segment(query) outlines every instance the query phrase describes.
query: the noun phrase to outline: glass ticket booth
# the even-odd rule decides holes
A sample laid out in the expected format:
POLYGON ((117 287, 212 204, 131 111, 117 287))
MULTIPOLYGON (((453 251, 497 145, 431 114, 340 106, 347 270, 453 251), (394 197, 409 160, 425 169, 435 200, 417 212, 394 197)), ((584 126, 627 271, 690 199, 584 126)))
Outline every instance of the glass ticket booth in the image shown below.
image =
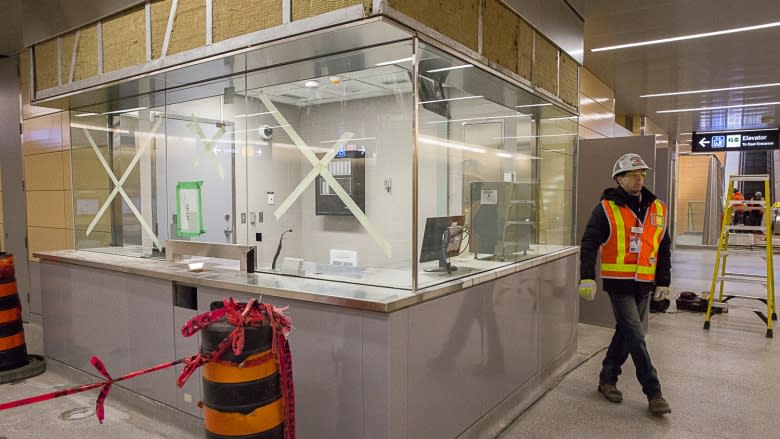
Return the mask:
POLYGON ((533 258, 573 245, 574 163, 577 140, 577 116, 522 87, 395 27, 378 42, 353 38, 340 40, 316 35, 265 48, 247 50, 145 77, 115 88, 116 93, 88 93, 70 102, 75 239, 77 249, 149 258, 163 258, 167 240, 257 245, 257 271, 409 290, 416 290, 533 258))

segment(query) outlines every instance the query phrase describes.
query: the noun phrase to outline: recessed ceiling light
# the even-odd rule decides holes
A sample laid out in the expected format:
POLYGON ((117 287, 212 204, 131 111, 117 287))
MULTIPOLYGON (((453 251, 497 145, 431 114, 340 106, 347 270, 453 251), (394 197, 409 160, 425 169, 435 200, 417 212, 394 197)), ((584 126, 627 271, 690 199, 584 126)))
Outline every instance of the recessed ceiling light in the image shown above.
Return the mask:
POLYGON ((473 99, 482 98, 485 96, 463 96, 465 97, 461 97, 442 99, 437 100, 423 101, 419 102, 420 105, 425 104, 441 102, 460 100, 473 99))
POLYGON ((382 66, 394 64, 398 64, 414 60, 414 59, 413 55, 412 57, 408 57, 400 59, 377 63, 374 65, 378 67, 382 66))
POLYGON ((549 106, 553 104, 551 103, 537 103, 539 104, 535 104, 521 105, 515 107, 517 108, 536 107, 543 106, 549 106))
POLYGON ((319 86, 319 82, 314 80, 308 80, 310 81, 306 81, 304 85, 305 85, 306 88, 315 88, 319 86))
POLYGON ((449 67, 430 70, 427 71, 427 73, 432 73, 446 71, 461 69, 473 67, 474 66, 470 64, 466 64, 464 65, 460 65, 449 67))
POLYGON ((688 35, 638 42, 597 48, 591 49, 591 52, 597 52, 621 49, 635 47, 659 44, 715 36, 742 32, 776 27, 780 26, 780 22, 774 22, 765 24, 758 25, 739 28, 727 29, 727 30, 688 35))
POLYGON ((672 96, 688 94, 704 93, 724 91, 738 90, 780 86, 780 83, 768 83, 766 84, 762 84, 742 86, 722 88, 708 89, 674 92, 640 95, 641 98, 657 97, 666 96, 672 96))
POLYGON ((780 105, 780 100, 775 102, 754 103, 748 104, 733 105, 717 106, 707 107, 687 108, 679 109, 661 110, 655 112, 657 113, 674 113, 678 112, 701 111, 737 108, 780 105))
POLYGON ((131 112, 141 110, 147 109, 150 107, 135 107, 137 108, 133 108, 121 110, 111 111, 102 113, 103 115, 116 114, 131 112))

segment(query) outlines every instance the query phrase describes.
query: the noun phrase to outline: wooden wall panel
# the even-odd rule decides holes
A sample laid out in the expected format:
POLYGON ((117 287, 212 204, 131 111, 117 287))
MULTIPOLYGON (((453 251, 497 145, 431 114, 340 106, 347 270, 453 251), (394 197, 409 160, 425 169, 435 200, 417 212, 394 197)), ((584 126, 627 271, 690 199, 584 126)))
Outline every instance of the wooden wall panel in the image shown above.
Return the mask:
POLYGON ((558 96, 558 48, 537 32, 535 35, 535 59, 534 57, 532 80, 534 85, 558 96))
POLYGON ((318 15, 335 10, 344 8, 360 4, 363 4, 365 12, 370 13, 372 0, 292 0, 292 19, 293 21, 318 15))
POLYGON ((109 18, 103 21, 103 71, 108 72, 146 62, 146 28, 144 7, 141 6, 109 18))
POLYGON ((414 0, 389 0, 389 5, 393 8, 445 35, 475 51, 478 51, 478 36, 479 0, 432 0, 428 1, 414 0))
POLYGON ((213 7, 213 41, 217 42, 282 24, 282 0, 214 0, 213 7))

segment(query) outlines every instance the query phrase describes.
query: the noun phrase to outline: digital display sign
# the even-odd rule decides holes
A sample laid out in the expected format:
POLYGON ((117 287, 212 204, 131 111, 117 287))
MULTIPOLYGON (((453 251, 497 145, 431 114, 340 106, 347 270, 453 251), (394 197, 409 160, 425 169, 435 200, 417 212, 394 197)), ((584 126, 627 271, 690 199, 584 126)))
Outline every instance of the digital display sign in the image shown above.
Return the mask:
POLYGON ((691 142, 692 152, 705 152, 709 153, 716 152, 744 151, 767 150, 778 149, 778 128, 765 130, 754 130, 693 133, 691 142))

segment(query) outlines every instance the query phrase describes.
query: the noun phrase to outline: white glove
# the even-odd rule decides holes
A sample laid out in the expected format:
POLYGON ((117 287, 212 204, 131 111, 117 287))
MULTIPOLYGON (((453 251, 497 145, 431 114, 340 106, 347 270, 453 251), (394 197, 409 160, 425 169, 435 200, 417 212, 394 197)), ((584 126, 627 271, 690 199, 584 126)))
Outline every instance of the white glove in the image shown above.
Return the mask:
POLYGON ((660 301, 669 298, 670 290, 670 288, 668 287, 661 286, 657 286, 653 294, 652 300, 656 301, 660 301))
POLYGON ((593 301, 597 290, 597 288, 595 280, 589 279, 582 279, 579 284, 579 294, 582 299, 588 301, 593 301))

